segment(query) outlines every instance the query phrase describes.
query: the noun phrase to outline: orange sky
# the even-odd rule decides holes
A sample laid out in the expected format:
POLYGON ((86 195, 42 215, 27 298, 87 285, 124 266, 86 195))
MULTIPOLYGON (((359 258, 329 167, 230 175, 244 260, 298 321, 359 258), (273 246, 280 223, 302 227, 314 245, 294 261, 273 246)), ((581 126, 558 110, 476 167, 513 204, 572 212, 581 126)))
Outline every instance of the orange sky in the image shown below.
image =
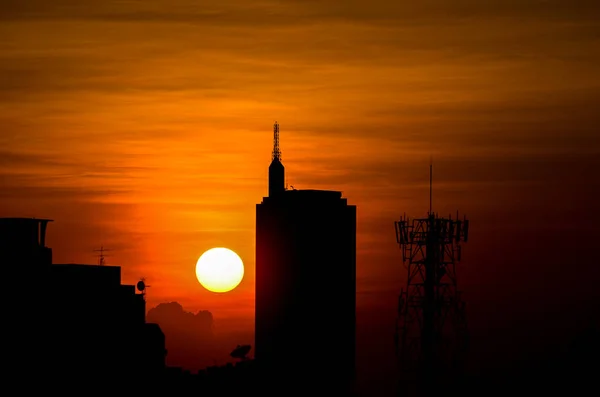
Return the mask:
POLYGON ((358 311, 379 318, 384 339, 393 320, 396 295, 404 279, 392 223, 399 214, 422 215, 427 209, 428 161, 433 155, 435 174, 435 208, 444 213, 459 209, 472 219, 472 239, 465 251, 464 288, 476 298, 474 313, 486 313, 485 304, 502 302, 509 292, 499 292, 503 283, 513 282, 512 290, 531 294, 552 289, 564 276, 540 267, 569 257, 567 251, 554 242, 558 232, 568 234, 578 228, 591 232, 594 219, 585 209, 597 204, 590 194, 598 188, 600 96, 598 9, 593 1, 458 0, 396 1, 222 1, 163 0, 118 2, 69 0, 4 2, 0 16, 0 216, 52 217, 48 240, 57 262, 94 263, 93 250, 102 245, 113 250, 107 262, 123 266, 124 281, 132 283, 144 275, 150 284, 149 305, 176 300, 189 310, 209 309, 219 321, 252 322, 255 206, 266 193, 273 121, 281 123, 281 144, 288 183, 298 188, 339 189, 358 209, 358 311), (208 247, 225 246, 238 252, 246 264, 246 277, 236 291, 221 296, 203 290, 194 277, 195 261, 208 247), (543 272, 547 284, 531 287, 536 271, 517 277, 524 263, 543 272), (541 252, 522 249, 525 243, 541 252), (555 252, 540 256, 550 246, 555 252), (511 238, 509 228, 519 229, 511 238))

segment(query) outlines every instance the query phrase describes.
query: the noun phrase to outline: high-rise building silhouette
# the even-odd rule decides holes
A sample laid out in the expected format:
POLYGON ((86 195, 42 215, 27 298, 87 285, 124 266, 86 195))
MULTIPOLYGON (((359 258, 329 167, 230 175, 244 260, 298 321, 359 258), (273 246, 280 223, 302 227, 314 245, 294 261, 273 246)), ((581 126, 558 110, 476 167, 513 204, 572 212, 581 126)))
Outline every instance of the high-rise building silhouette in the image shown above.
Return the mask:
POLYGON ((256 208, 256 259, 255 358, 263 373, 292 381, 295 387, 316 383, 338 389, 351 385, 355 371, 356 241, 356 207, 348 204, 340 191, 286 189, 284 172, 279 145, 279 125, 275 123, 272 161, 269 170, 269 193, 256 208))

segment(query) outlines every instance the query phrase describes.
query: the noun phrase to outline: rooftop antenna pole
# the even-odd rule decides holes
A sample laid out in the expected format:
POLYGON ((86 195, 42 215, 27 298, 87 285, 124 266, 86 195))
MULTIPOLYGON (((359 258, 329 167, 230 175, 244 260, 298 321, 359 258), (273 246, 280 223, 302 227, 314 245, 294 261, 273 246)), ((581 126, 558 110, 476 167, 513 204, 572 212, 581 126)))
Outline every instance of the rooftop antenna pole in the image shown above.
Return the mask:
POLYGON ((93 250, 96 252, 100 252, 100 254, 96 256, 100 257, 99 258, 98 263, 100 266, 104 266, 105 264, 105 256, 107 256, 103 253, 106 251, 111 251, 108 249, 104 249, 102 245, 100 248, 100 249, 93 250))
POLYGON ((99 264, 100 266, 104 266, 105 263, 104 250, 102 245, 100 249, 99 260, 99 264))

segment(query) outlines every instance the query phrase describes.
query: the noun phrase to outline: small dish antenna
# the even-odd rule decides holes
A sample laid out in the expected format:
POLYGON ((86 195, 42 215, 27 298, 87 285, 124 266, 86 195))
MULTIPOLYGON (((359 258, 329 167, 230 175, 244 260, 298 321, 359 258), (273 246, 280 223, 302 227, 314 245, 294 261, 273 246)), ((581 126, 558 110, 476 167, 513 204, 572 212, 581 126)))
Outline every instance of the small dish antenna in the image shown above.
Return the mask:
POLYGON ((149 288, 151 286, 147 285, 146 286, 145 278, 142 277, 137 283, 136 286, 136 288, 140 293, 145 294, 148 287, 149 288))

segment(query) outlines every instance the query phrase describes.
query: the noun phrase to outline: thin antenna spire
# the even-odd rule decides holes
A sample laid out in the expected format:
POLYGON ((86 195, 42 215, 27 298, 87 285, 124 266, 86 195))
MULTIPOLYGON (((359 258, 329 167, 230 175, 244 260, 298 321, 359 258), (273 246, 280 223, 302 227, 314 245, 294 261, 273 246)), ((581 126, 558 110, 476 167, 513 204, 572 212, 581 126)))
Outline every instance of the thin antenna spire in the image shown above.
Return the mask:
POLYGON ((110 249, 106 249, 101 246, 100 249, 95 249, 94 251, 96 252, 100 252, 100 254, 96 255, 99 259, 98 261, 98 265, 103 266, 105 265, 105 257, 108 256, 104 254, 104 252, 109 251, 110 251, 110 249))
POLYGON ((272 160, 276 160, 281 161, 281 153, 279 145, 279 125, 277 121, 275 121, 274 126, 274 142, 272 156, 272 160))
POLYGON ((429 214, 432 214, 432 185, 433 177, 432 179, 433 174, 432 169, 432 164, 433 160, 431 156, 430 163, 430 185, 430 197, 429 210, 429 214))

